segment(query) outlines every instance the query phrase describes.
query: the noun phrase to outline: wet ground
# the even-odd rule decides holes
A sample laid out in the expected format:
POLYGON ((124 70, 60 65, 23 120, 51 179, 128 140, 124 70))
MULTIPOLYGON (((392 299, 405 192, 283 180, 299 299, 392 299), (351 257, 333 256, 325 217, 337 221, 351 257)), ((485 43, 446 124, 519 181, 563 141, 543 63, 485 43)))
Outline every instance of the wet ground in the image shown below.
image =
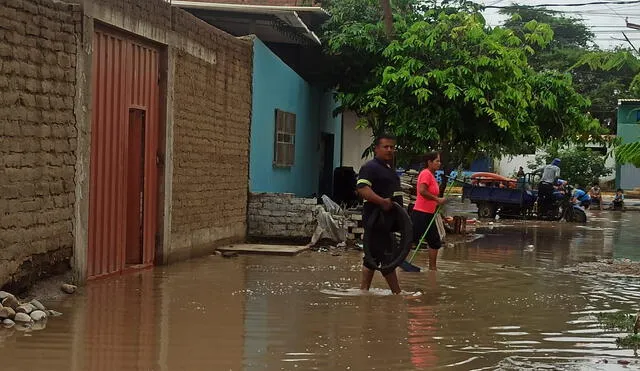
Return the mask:
MULTIPOLYGON (((596 323, 593 312, 618 310, 634 312, 640 309, 640 279, 566 273, 561 267, 599 258, 628 257, 640 260, 640 213, 593 212, 589 224, 580 225, 503 221, 477 229, 482 239, 442 249, 438 273, 401 273, 400 278, 404 290, 417 294, 390 297, 382 279, 377 275, 372 293, 362 296, 357 290, 360 273, 360 253, 353 251, 335 257, 328 253, 307 252, 295 257, 250 256, 228 259, 214 256, 90 283, 83 294, 47 305, 65 314, 49 320, 44 330, 28 332, 0 329, 0 358, 3 370, 428 370, 438 369, 457 370, 500 369, 616 370, 640 368, 632 350, 617 349, 613 341, 618 334, 605 331, 596 323)), ((426 257, 423 253, 417 262, 424 265, 426 257)))

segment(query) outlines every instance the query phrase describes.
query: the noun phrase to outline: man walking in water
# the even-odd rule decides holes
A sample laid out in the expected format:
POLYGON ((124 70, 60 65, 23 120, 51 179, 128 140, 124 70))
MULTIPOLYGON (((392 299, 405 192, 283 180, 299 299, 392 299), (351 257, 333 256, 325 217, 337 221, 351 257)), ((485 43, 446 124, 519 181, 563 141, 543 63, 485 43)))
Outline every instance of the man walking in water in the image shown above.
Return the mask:
POLYGON ((555 158, 552 163, 536 170, 534 173, 541 175, 541 179, 538 185, 538 206, 541 211, 540 215, 545 215, 549 207, 553 194, 555 184, 560 175, 560 167, 559 169, 560 159, 555 158))
MULTIPOLYGON (((386 244, 392 244, 389 231, 369 226, 369 220, 376 208, 382 208, 386 220, 394 220, 390 212, 393 207, 393 202, 402 205, 402 198, 400 180, 393 166, 396 141, 394 137, 389 135, 381 135, 376 138, 374 145, 375 158, 367 162, 360 170, 357 185, 358 193, 365 201, 363 209, 363 222, 365 229, 365 234, 372 236, 368 241, 374 241, 373 246, 365 246, 370 252, 376 263, 384 263, 386 244)), ((369 291, 376 267, 370 265, 365 258, 363 262, 363 269, 361 285, 361 290, 369 291)), ((399 294, 401 291, 395 269, 381 271, 391 290, 395 294, 399 294)))

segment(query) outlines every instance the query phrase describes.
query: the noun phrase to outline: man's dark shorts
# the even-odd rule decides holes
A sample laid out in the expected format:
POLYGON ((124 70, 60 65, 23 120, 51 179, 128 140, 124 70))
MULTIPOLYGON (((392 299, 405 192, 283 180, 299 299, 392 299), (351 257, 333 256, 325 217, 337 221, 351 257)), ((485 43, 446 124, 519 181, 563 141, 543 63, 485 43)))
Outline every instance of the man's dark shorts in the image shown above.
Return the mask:
POLYGON ((411 215, 413 227, 413 240, 416 245, 417 246, 428 225, 431 224, 431 225, 423 243, 428 243, 429 248, 438 249, 441 247, 441 240, 437 229, 436 222, 430 223, 435 216, 436 215, 419 211, 413 209, 411 215))
MULTIPOLYGON (((393 250, 397 243, 393 232, 400 231, 399 221, 395 212, 381 212, 376 220, 371 220, 372 213, 363 213, 363 221, 365 237, 363 241, 370 241, 371 246, 366 246, 369 250, 376 264, 383 266, 392 262, 394 258, 393 250)), ((370 264, 363 258, 363 264, 366 268, 374 270, 379 268, 370 264)), ((380 270, 384 277, 385 276, 395 271, 395 268, 380 270)))

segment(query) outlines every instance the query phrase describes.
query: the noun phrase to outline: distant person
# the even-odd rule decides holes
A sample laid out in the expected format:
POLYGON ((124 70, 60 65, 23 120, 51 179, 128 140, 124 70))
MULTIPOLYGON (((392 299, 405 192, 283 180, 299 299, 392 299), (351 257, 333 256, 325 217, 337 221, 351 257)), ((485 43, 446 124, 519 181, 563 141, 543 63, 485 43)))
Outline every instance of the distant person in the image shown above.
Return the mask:
POLYGON ((587 209, 590 207, 591 201, 589 194, 582 189, 578 187, 573 192, 571 200, 572 203, 577 204, 587 209))
POLYGON ((538 203, 541 215, 545 215, 553 200, 554 185, 559 177, 560 175, 560 159, 556 158, 551 163, 534 171, 534 174, 538 174, 541 175, 541 179, 538 185, 538 203))
MULTIPOLYGON (((385 222, 393 223, 394 215, 391 211, 395 202, 402 206, 401 186, 400 179, 393 166, 395 154, 396 142, 395 137, 388 135, 381 135, 374 141, 374 149, 375 157, 362 166, 357 183, 357 189, 360 196, 365 200, 362 215, 365 229, 364 234, 373 236, 368 241, 376 241, 370 246, 366 246, 377 264, 389 264, 389 258, 385 253, 389 245, 393 244, 389 231, 370 227, 369 220, 376 208, 382 208, 385 222)), ((376 267, 369 264, 366 259, 363 259, 363 268, 361 286, 361 290, 369 291, 376 267)), ((391 290, 395 295, 401 292, 395 268, 381 271, 391 290)))
POLYGON ((598 205, 598 208, 601 208, 602 198, 601 194, 601 190, 598 182, 594 182, 592 187, 590 188, 589 193, 593 205, 598 205))
POLYGON ((555 184, 555 191, 562 193, 564 196, 567 192, 568 182, 565 180, 561 179, 557 179, 556 183, 555 184))
POLYGON ((620 210, 624 208, 624 192, 621 188, 617 188, 615 196, 613 202, 613 209, 616 210, 620 210))
POLYGON ((425 168, 420 172, 417 183, 417 198, 411 214, 414 234, 413 237, 414 243, 417 245, 425 232, 427 231, 425 239, 429 247, 429 270, 437 270, 437 259, 438 251, 441 246, 441 239, 437 229, 436 223, 433 219, 439 217, 436 213, 437 208, 445 203, 447 199, 439 197, 440 188, 435 176, 436 171, 440 169, 441 163, 439 152, 431 152, 425 155, 425 168), (430 226, 428 231, 426 229, 430 226))
POLYGON ((525 177, 525 173, 523 168, 524 167, 520 166, 518 171, 517 173, 517 177, 520 178, 525 177))

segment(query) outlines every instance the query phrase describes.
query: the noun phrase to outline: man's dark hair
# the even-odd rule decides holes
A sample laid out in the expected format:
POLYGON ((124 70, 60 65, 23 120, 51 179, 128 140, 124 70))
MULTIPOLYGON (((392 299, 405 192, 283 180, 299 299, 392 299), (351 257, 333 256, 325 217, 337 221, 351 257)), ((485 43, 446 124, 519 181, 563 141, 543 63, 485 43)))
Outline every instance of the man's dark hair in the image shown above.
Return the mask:
POLYGON ((435 161, 440 155, 440 153, 436 151, 435 151, 425 154, 424 158, 425 166, 427 165, 428 161, 435 161))
POLYGON ((379 135, 375 138, 374 145, 374 146, 378 146, 379 145, 381 140, 385 139, 392 140, 396 141, 396 137, 390 134, 385 134, 387 133, 379 135))

